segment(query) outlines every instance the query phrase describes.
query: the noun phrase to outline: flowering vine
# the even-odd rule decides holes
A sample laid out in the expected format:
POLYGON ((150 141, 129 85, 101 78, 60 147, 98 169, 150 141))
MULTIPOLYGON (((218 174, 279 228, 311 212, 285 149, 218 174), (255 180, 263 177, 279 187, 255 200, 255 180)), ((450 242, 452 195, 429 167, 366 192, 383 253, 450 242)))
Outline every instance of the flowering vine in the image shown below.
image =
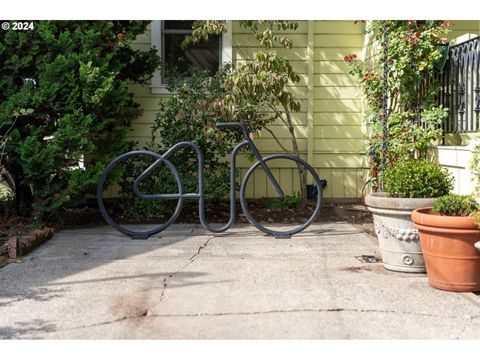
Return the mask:
POLYGON ((430 20, 404 20, 400 21, 387 21, 388 37, 388 90, 387 94, 388 100, 387 119, 388 137, 383 139, 383 101, 384 97, 383 72, 384 57, 383 31, 384 21, 374 21, 366 25, 366 31, 376 46, 376 52, 368 59, 362 60, 355 54, 345 55, 344 60, 347 64, 349 74, 356 78, 361 88, 368 107, 364 119, 370 132, 366 141, 371 173, 375 178, 379 170, 382 156, 382 146, 385 139, 387 153, 387 167, 394 166, 396 162, 411 159, 425 158, 427 146, 441 137, 440 125, 448 115, 448 109, 436 106, 436 96, 439 84, 434 81, 435 64, 441 60, 447 41, 445 36, 448 32, 449 23, 444 21, 430 20))

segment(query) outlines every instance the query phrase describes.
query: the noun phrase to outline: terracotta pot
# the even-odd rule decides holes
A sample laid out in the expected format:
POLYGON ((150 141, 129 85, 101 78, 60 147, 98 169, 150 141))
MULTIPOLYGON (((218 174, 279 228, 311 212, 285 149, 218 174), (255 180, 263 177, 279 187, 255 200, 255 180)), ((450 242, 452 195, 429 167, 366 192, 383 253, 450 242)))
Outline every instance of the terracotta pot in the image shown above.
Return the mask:
POLYGON ((440 289, 450 291, 467 291, 472 292, 480 290, 480 250, 476 248, 480 238, 480 232, 475 223, 473 217, 446 216, 433 214, 430 208, 420 208, 412 211, 412 220, 419 231, 420 240, 426 265, 428 279, 431 286, 440 289))

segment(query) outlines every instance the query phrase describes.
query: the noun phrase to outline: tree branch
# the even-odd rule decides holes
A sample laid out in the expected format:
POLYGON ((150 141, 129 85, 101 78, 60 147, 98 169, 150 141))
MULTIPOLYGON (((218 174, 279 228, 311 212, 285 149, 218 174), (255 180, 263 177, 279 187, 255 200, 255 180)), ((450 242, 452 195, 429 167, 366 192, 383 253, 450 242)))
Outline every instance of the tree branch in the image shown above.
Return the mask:
POLYGON ((273 132, 273 131, 266 126, 263 129, 267 130, 269 132, 280 147, 281 149, 287 153, 291 152, 284 146, 283 145, 277 137, 273 132))
MULTIPOLYGON (((282 121, 284 125, 288 127, 290 126, 285 119, 281 116, 276 116, 276 118, 278 118, 282 121)), ((277 112, 277 110, 275 106, 271 104, 269 104, 269 106, 276 114, 277 112)))

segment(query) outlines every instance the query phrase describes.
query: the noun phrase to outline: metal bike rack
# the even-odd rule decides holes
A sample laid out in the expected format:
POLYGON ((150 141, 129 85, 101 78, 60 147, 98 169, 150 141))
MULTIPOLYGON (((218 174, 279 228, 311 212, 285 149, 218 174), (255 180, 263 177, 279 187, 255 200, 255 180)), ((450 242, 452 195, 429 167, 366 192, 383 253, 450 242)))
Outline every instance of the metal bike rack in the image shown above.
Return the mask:
POLYGON ((289 154, 278 154, 262 157, 260 153, 250 138, 247 130, 243 124, 238 122, 227 122, 225 123, 217 123, 217 128, 241 128, 245 140, 234 147, 232 152, 230 166, 230 217, 227 223, 222 226, 215 228, 208 224, 205 217, 204 172, 204 158, 203 153, 197 145, 187 141, 178 143, 162 154, 141 150, 137 150, 125 153, 119 156, 107 165, 98 184, 96 196, 100 211, 105 220, 115 229, 135 239, 145 239, 164 230, 173 223, 180 213, 185 199, 194 199, 199 201, 199 216, 202 226, 210 232, 219 233, 227 230, 234 224, 236 217, 235 180, 236 158, 240 150, 249 145, 257 161, 247 172, 242 181, 240 189, 240 201, 242 209, 247 219, 258 229, 267 234, 280 238, 288 238, 308 227, 318 215, 321 207, 322 199, 322 189, 325 184, 324 180, 320 180, 314 169, 304 160, 289 154), (265 172, 279 196, 283 198, 285 194, 265 162, 275 159, 287 159, 303 165, 313 178, 317 192, 317 203, 314 211, 307 221, 296 228, 286 231, 274 231, 263 226, 256 221, 248 209, 245 198, 246 184, 253 171, 260 166, 265 172), (121 226, 112 219, 106 210, 102 194, 106 179, 111 170, 124 159, 138 155, 147 156, 154 159, 153 163, 133 181, 133 192, 142 199, 161 199, 178 200, 174 213, 166 222, 153 230, 143 231, 132 231, 121 226), (177 169, 167 158, 180 148, 192 148, 196 153, 198 164, 198 193, 186 193, 177 169), (140 187, 141 181, 150 175, 156 168, 162 164, 166 165, 175 178, 179 190, 178 194, 146 194, 141 192, 140 187))

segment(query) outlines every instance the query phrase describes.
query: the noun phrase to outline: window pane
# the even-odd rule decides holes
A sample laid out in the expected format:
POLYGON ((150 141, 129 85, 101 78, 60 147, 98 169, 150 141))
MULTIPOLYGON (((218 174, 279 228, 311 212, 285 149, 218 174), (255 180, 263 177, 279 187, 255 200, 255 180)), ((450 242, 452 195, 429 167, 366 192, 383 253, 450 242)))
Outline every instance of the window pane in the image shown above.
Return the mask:
POLYGON ((185 49, 180 46, 185 37, 183 34, 164 34, 164 51, 165 63, 169 66, 175 66, 179 71, 184 72, 190 69, 207 69, 212 76, 219 68, 220 54, 220 40, 219 36, 209 36, 209 40, 206 42, 201 40, 198 44, 190 45, 185 49))
POLYGON ((181 20, 183 21, 177 20, 173 20, 175 21, 169 20, 165 20, 164 23, 164 30, 188 30, 192 31, 193 22, 195 22, 192 20, 181 20))

